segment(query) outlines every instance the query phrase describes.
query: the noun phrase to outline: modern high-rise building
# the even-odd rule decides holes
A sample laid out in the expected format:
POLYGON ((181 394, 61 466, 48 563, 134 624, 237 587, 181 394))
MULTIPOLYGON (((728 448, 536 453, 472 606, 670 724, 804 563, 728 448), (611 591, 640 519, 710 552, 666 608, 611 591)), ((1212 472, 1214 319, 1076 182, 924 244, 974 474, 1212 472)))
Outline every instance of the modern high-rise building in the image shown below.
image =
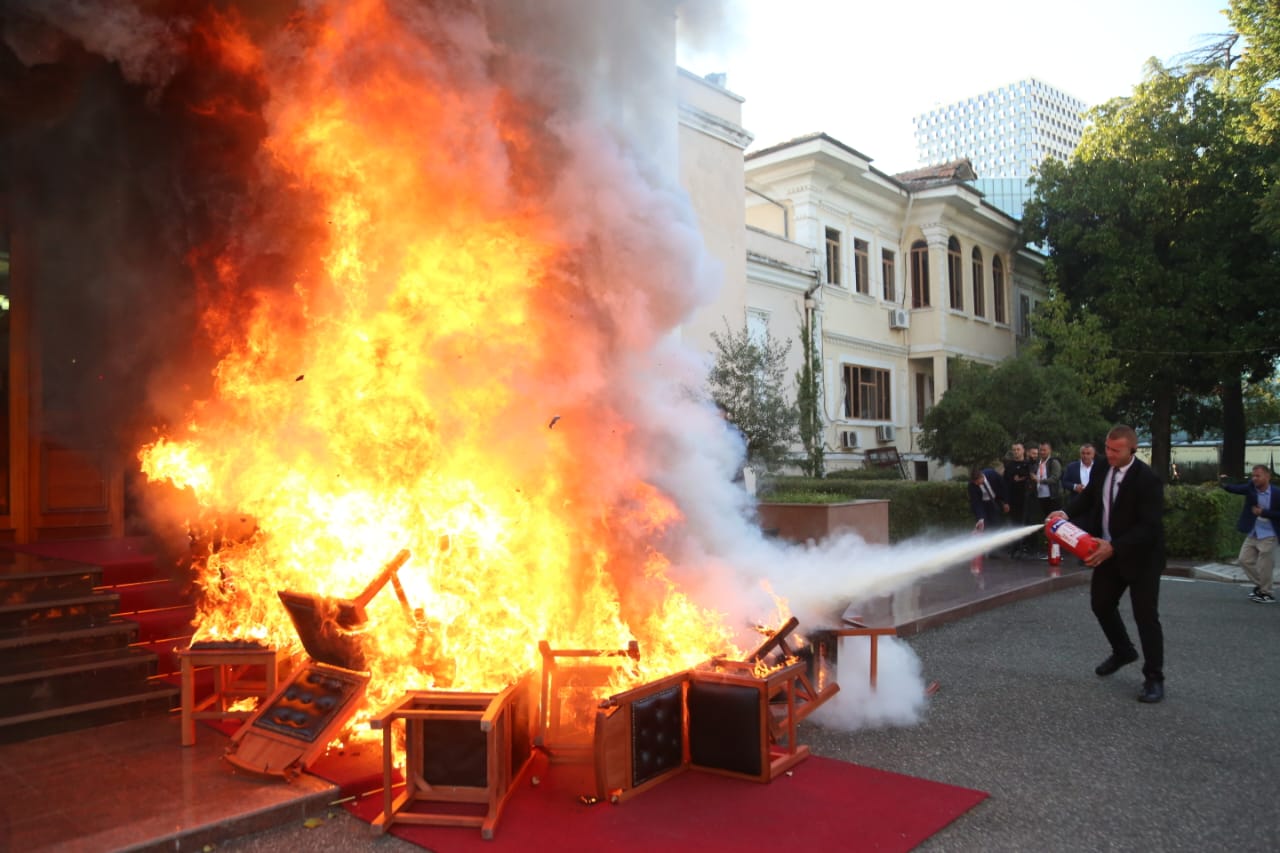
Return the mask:
POLYGON ((968 157, 978 176, 973 185, 987 195, 987 200, 1019 219, 1027 196, 1026 182, 1047 157, 1068 161, 1082 136, 1086 103, 1033 77, 930 110, 913 118, 919 164, 934 165, 968 157))

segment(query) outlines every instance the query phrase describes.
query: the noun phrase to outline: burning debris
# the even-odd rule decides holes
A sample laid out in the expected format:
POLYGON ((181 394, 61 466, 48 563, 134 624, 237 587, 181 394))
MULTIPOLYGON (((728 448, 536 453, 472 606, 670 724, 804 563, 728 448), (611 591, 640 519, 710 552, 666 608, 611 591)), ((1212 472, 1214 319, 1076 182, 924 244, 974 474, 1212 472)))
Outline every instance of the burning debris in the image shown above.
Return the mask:
MULTIPOLYGON (((799 590, 825 618, 851 598, 850 550, 787 549, 765 542, 749 518, 750 500, 731 480, 742 458, 713 407, 684 393, 702 383, 703 363, 671 334, 720 284, 677 176, 671 2, 527 4, 513 0, 242 0, 8 0, 3 19, 3 82, 19 126, 5 135, 12 208, 40 224, 50 292, 86 281, 94 299, 113 298, 130 352, 117 371, 137 394, 125 432, 137 453, 151 527, 197 543, 190 558, 200 590, 196 643, 248 643, 299 654, 312 639, 330 644, 312 663, 366 674, 344 702, 360 705, 344 725, 357 726, 414 690, 500 693, 541 666, 541 649, 640 650, 565 712, 588 730, 598 701, 716 661, 743 661, 756 638, 740 627, 775 605, 760 581, 770 576, 793 608, 799 590), (84 255, 108 270, 94 278, 61 266, 67 230, 94 238, 84 255), (372 595, 367 589, 397 549, 406 553, 372 595), (95 173, 112 192, 85 199, 95 173), (40 98, 53 79, 59 98, 40 98)), ((281 705, 272 731, 330 739, 329 721, 286 716, 281 705)))

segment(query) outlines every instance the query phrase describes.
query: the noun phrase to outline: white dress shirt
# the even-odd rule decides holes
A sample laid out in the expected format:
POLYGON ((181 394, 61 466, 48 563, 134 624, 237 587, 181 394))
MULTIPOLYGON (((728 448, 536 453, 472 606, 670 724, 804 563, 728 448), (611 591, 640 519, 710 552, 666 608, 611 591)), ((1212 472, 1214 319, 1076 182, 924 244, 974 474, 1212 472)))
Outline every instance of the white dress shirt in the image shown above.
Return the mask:
POLYGON ((1109 542, 1111 541, 1110 522, 1111 505, 1125 476, 1135 460, 1132 458, 1124 467, 1109 469, 1104 482, 1103 499, 1103 516, 1102 531, 1103 539, 1109 542))

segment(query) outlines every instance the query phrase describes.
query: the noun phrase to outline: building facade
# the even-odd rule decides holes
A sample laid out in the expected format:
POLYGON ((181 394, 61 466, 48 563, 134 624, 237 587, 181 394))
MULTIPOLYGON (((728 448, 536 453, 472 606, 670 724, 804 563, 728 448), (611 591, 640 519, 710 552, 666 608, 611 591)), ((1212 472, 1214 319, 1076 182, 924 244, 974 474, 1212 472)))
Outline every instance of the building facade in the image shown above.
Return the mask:
POLYGON ((1048 296, 1042 280, 1043 256, 1020 245, 1018 220, 987 202, 973 186, 967 161, 895 176, 876 170, 868 156, 825 134, 814 134, 746 154, 751 137, 741 125, 741 99, 719 83, 680 72, 680 169, 708 249, 724 266, 724 284, 715 302, 696 313, 680 330, 686 342, 710 354, 716 352, 710 333, 744 327, 792 343, 788 377, 802 365, 801 322, 809 314, 822 367, 824 441, 829 469, 864 467, 879 457, 898 455, 911 479, 949 478, 954 472, 929 460, 918 446, 923 416, 948 388, 948 364, 957 357, 992 365, 1014 355, 1028 334, 1031 311, 1048 296))
POLYGON ((814 134, 749 154, 746 158, 748 251, 747 266, 747 311, 764 319, 774 336, 795 336, 800 311, 811 310, 823 369, 824 418, 830 467, 860 467, 886 449, 896 451, 914 480, 952 476, 929 461, 917 443, 923 417, 948 388, 948 365, 956 357, 992 364, 1014 355, 1028 331, 1027 321, 1031 308, 1046 297, 1041 275, 1044 257, 1020 247, 1017 220, 981 199, 962 167, 919 177, 895 177, 876 170, 867 156, 825 134, 814 134))

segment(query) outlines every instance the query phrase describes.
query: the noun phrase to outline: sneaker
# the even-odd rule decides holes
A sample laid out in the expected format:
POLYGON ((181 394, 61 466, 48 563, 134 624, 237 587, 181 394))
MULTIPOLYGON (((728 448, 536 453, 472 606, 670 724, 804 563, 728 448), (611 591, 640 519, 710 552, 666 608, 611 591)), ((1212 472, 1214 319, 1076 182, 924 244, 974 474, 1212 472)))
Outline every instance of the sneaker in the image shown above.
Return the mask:
POLYGON ((1260 587, 1255 585, 1249 594, 1250 599, 1251 598, 1258 595, 1261 592, 1260 587))
POLYGON ((1276 599, 1269 593, 1258 592, 1258 593, 1250 596, 1251 601, 1259 603, 1275 603, 1276 599))

